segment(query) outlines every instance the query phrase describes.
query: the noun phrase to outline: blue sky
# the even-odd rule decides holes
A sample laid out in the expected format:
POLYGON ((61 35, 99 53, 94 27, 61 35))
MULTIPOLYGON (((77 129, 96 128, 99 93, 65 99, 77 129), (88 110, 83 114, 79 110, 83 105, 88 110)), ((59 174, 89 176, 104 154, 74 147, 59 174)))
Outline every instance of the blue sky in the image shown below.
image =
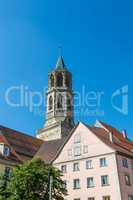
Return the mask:
MULTIPOLYGON (((47 86, 47 74, 55 65, 58 55, 58 46, 63 46, 63 57, 68 68, 73 74, 73 90, 82 94, 83 87, 85 87, 86 94, 93 91, 93 94, 103 94, 98 105, 92 110, 98 110, 98 114, 91 115, 85 114, 85 110, 89 108, 84 104, 83 109, 79 108, 75 115, 75 121, 79 120, 91 124, 98 118, 117 127, 121 130, 126 128, 129 136, 133 138, 133 124, 132 126, 133 115, 131 102, 133 101, 133 82, 132 78, 133 72, 133 11, 132 13, 133 2, 130 0, 125 1, 121 0, 95 0, 91 1, 87 0, 66 1, 62 0, 24 0, 4 1, 0 1, 0 91, 0 124, 25 132, 29 134, 35 135, 37 129, 43 126, 44 120, 44 113, 39 113, 40 109, 44 111, 43 107, 35 108, 31 113, 28 106, 16 107, 8 106, 5 96, 7 89, 13 86, 18 86, 22 85, 28 88, 27 90, 31 92, 37 91, 42 93, 43 89, 47 86), (111 103, 111 97, 114 92, 124 86, 128 87, 128 113, 124 114, 117 110, 111 103)), ((117 107, 121 107, 122 96, 118 95, 113 102, 117 107)), ((12 92, 12 102, 18 102, 19 98, 19 92, 12 92)))

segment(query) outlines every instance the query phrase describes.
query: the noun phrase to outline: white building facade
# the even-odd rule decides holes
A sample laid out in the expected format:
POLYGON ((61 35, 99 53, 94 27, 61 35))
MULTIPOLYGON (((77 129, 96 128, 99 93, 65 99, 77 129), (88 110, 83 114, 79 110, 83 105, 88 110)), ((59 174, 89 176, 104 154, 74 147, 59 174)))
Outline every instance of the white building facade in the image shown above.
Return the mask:
POLYGON ((72 200, 109 200, 122 199, 121 195, 119 178, 118 173, 117 163, 115 151, 106 145, 90 131, 87 127, 80 123, 79 125, 71 137, 65 145, 57 159, 54 161, 54 165, 60 169, 63 173, 63 179, 65 180, 68 193, 68 197, 65 199, 72 200))

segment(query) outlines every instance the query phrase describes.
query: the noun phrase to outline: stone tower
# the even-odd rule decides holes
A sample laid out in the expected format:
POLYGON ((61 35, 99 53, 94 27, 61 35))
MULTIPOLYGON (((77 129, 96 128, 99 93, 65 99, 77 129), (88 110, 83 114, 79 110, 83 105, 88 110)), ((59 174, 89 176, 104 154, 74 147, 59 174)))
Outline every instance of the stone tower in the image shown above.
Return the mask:
POLYGON ((60 139, 68 134, 73 127, 74 126, 73 111, 73 102, 72 81, 72 76, 70 72, 68 70, 65 64, 62 56, 60 56, 57 61, 57 63, 55 68, 50 74, 49 72, 48 85, 48 89, 46 95, 46 121, 43 128, 38 131, 37 137, 44 140, 51 140, 60 139))

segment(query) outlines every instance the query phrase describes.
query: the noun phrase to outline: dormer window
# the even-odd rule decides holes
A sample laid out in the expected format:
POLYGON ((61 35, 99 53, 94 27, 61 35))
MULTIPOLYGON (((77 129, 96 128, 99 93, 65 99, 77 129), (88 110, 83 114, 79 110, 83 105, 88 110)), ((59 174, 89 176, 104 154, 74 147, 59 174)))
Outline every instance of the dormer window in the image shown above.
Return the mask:
POLYGON ((10 148, 8 146, 4 146, 3 156, 4 155, 5 156, 9 156, 10 152, 10 148))
POLYGON ((2 155, 7 157, 8 156, 10 155, 10 147, 7 145, 3 143, 1 143, 0 146, 0 151, 2 155))

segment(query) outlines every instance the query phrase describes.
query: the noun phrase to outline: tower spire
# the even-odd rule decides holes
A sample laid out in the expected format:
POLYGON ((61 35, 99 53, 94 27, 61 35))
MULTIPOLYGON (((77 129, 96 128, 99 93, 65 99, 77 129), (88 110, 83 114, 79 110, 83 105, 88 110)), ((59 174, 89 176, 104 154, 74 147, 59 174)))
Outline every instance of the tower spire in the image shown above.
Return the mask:
POLYGON ((65 69, 66 67, 63 59, 62 52, 62 46, 60 46, 58 47, 59 55, 56 65, 56 69, 65 69))
POLYGON ((56 64, 56 69, 65 69, 66 67, 62 56, 59 56, 56 64))

